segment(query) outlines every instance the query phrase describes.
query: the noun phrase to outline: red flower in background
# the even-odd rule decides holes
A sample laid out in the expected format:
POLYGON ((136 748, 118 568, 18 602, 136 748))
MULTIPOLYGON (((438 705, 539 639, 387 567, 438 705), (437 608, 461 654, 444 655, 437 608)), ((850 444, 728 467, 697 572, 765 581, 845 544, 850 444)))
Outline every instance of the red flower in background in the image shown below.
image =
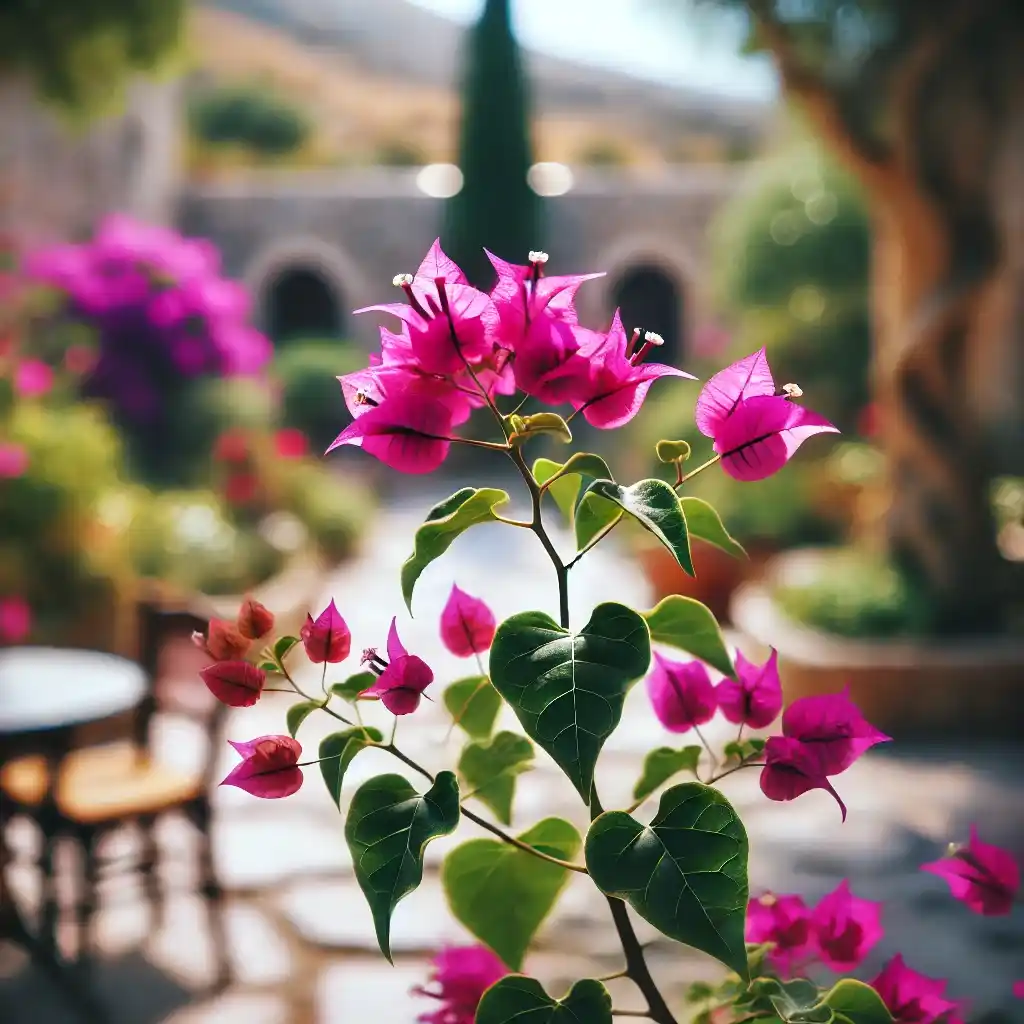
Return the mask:
POLYGON ((228 479, 224 488, 224 497, 230 504, 237 505, 248 504, 256 498, 259 490, 259 479, 254 473, 234 473, 228 479))
POLYGON ((287 459, 295 459, 305 457, 309 452, 309 443, 305 434, 297 428, 285 428, 277 432, 274 437, 275 452, 279 457, 287 459))
POLYGON ((213 454, 216 461, 229 462, 241 462, 246 460, 250 453, 249 440, 246 432, 236 429, 231 429, 222 433, 218 438, 215 444, 213 454))

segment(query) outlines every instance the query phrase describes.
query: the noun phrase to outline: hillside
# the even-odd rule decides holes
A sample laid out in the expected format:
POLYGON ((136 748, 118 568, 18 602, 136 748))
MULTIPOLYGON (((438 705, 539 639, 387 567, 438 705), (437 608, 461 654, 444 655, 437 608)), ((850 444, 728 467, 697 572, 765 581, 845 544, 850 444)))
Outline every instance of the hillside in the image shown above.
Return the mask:
MULTIPOLYGON (((319 130, 311 159, 318 162, 423 161, 453 159, 456 138, 457 102, 455 87, 461 32, 459 25, 400 0, 218 0, 197 8, 193 16, 191 42, 199 79, 222 82, 259 81, 310 111, 319 130)), ((600 160, 648 165, 675 161, 721 159, 729 152, 754 147, 765 123, 764 107, 674 89, 528 52, 527 61, 535 98, 537 158, 577 163, 600 160)))

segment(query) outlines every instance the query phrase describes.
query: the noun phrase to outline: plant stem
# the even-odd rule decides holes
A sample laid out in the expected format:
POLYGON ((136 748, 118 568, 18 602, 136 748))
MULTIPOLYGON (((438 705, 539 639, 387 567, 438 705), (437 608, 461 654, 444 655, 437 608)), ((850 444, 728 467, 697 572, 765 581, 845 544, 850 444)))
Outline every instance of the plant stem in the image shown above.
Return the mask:
POLYGON ((510 447, 507 443, 505 444, 453 436, 442 439, 454 443, 462 444, 474 447, 487 449, 504 452, 508 451, 510 447))
POLYGON ((631 923, 625 903, 614 897, 606 896, 625 956, 627 965, 625 976, 631 979, 648 1002, 648 1011, 642 1016, 647 1016, 658 1024, 677 1024, 676 1020, 663 998, 647 967, 642 948, 631 923))
POLYGON ((695 732, 708 754, 711 761, 711 766, 713 772, 717 769, 718 761, 710 746, 697 725, 693 726, 695 732))
POLYGON ((293 689, 298 695, 309 702, 318 704, 321 709, 337 720, 352 727, 353 723, 328 707, 326 701, 315 700, 303 691, 296 683, 288 671, 287 671, 281 663, 281 669, 282 673, 293 689))
POLYGON ((711 785, 732 774, 746 768, 755 767, 764 767, 764 762, 745 762, 741 764, 733 767, 713 776, 706 781, 705 785, 711 785))
MULTIPOLYGON (((460 806, 461 812, 465 817, 493 834, 503 841, 542 860, 555 864, 562 868, 583 874, 589 874, 586 867, 548 855, 510 835, 497 826, 476 814, 464 806, 460 806)), ((433 783, 435 777, 427 770, 407 756, 392 744, 379 745, 433 783)))
POLYGON ((541 506, 542 493, 527 465, 520 449, 516 446, 511 453, 512 460, 519 470, 530 492, 533 511, 533 517, 530 526, 534 533, 538 536, 556 571, 559 595, 559 611, 560 623, 563 629, 569 630, 568 570, 554 546, 543 524, 541 506))
POLYGON ((716 454, 710 459, 697 467, 685 475, 680 476, 675 486, 677 488, 708 468, 720 461, 722 455, 716 454))
POLYGON ((646 1011, 638 1010, 628 1010, 613 1008, 611 1012, 613 1017, 650 1018, 651 1015, 646 1011))
POLYGON ((582 558, 587 553, 609 534, 618 524, 622 518, 623 513, 619 513, 619 515, 607 526, 603 528, 594 536, 582 550, 578 552, 566 566, 567 570, 573 568, 582 558))

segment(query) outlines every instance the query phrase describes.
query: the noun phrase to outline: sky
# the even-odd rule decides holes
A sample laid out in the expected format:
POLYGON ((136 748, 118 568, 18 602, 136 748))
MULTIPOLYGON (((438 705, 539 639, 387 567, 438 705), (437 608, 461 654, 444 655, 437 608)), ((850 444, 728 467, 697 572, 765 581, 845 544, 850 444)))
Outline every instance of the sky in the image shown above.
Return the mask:
MULTIPOLYGON (((741 21, 718 19, 713 24, 690 13, 676 17, 659 9, 658 0, 512 0, 516 31, 522 45, 552 55, 624 71, 637 76, 741 99, 768 99, 776 93, 776 77, 767 57, 742 57, 738 51, 743 32, 741 21)), ((484 0, 413 0, 417 5, 463 22, 475 19, 484 0)))

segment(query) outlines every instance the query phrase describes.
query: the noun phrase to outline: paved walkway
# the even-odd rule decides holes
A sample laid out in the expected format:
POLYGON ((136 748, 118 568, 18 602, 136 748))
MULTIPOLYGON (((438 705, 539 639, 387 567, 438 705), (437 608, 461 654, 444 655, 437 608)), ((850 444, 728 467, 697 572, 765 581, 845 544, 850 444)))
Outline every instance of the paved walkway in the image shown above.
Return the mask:
MULTIPOLYGON (((426 881, 396 911, 393 930, 394 969, 377 954, 370 917, 351 872, 342 822, 314 769, 300 792, 284 802, 261 802, 233 789, 217 790, 219 873, 230 892, 229 943, 239 978, 232 990, 213 1000, 200 995, 211 961, 199 902, 188 894, 171 898, 167 922, 136 951, 151 928, 137 890, 128 881, 111 890, 100 918, 101 941, 108 958, 100 979, 119 1024, 359 1024, 412 1024, 423 1004, 408 993, 424 977, 428 956, 439 943, 468 938, 447 912, 436 876, 440 859, 450 847, 477 833, 470 824, 428 848, 426 881)), ((915 969, 952 979, 950 993, 971 998, 979 1011, 1010 1005, 1010 982, 1024 976, 1024 912, 993 921, 975 917, 949 898, 941 881, 916 869, 977 822, 985 837, 1024 852, 1024 749, 967 744, 951 747, 904 747, 867 756, 837 782, 851 813, 844 826, 830 797, 813 793, 790 805, 771 805, 760 796, 754 771, 728 778, 722 786, 741 811, 751 837, 753 887, 800 892, 813 901, 848 876, 857 895, 886 901, 886 941, 863 971, 868 976, 897 949, 915 969)), ((429 568, 416 589, 413 620, 404 612, 397 572, 431 497, 420 495, 385 512, 363 556, 325 586, 324 600, 333 595, 352 629, 355 649, 384 645, 391 616, 398 614, 401 637, 409 649, 428 658, 441 682, 472 672, 472 664, 448 656, 437 639, 437 619, 452 583, 486 599, 500 617, 528 608, 556 611, 550 566, 532 534, 503 526, 479 526, 459 539, 446 557, 429 568)), ((574 879, 542 934, 526 969, 558 991, 577 977, 614 972, 622 963, 605 904, 584 878, 574 879)), ((646 750, 674 739, 662 731, 637 686, 599 767, 599 783, 606 806, 625 805, 646 750)), ((601 599, 650 606, 645 581, 616 551, 598 550, 573 570, 572 607, 577 622, 601 599)), ((70 1018, 44 982, 15 956, 0 953, 0 1020, 14 1024, 62 1024, 70 1018)), ((516 829, 554 813, 585 826, 584 811, 561 774, 539 752, 539 768, 520 779, 516 829)), ((459 747, 438 704, 428 704, 400 725, 399 744, 432 769, 454 765, 459 747)), ((688 954, 638 922, 654 971, 670 996, 678 996, 693 979, 715 977, 715 966, 702 956, 688 954)), ((257 707, 233 713, 229 735, 237 740, 283 730, 287 698, 269 693, 257 707)), ((404 769, 382 752, 363 753, 347 774, 347 793, 374 773, 404 769)), ((326 715, 305 722, 299 736, 310 753, 330 727, 326 715)), ((188 835, 169 822, 163 848, 187 852, 188 835)), ((165 739, 170 756, 188 756, 188 739, 170 731, 165 739)), ((167 871, 168 885, 188 890, 187 868, 167 871)), ((618 983, 617 1003, 637 1004, 628 984, 618 983)), ((320 675, 310 673, 305 680, 316 689, 320 675)), ((225 750, 224 773, 235 757, 225 750)))

